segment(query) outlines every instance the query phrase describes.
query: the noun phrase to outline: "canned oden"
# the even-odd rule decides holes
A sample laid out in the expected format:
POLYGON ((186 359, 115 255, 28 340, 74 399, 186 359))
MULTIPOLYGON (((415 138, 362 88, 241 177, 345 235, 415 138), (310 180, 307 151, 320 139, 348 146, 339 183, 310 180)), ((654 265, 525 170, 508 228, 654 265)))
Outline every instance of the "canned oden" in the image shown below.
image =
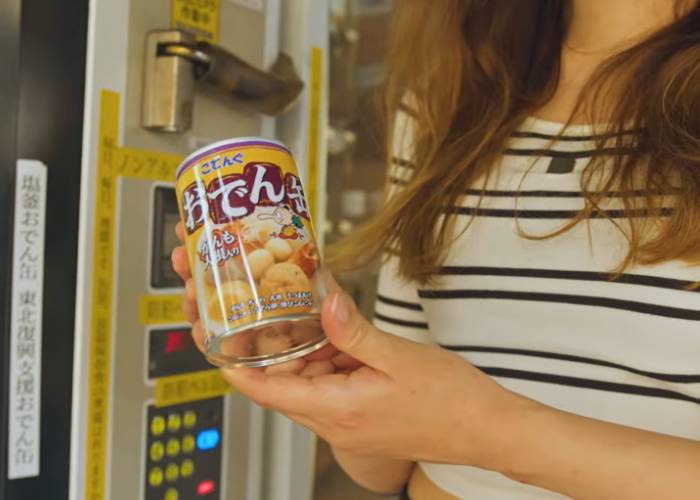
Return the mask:
POLYGON ((305 196, 293 157, 285 146, 275 141, 261 138, 243 138, 218 142, 194 152, 178 167, 176 188, 181 218, 187 233, 186 241, 201 317, 206 333, 207 356, 214 364, 230 366, 264 366, 296 358, 321 347, 326 341, 320 325, 320 304, 324 292, 320 269, 320 260, 305 196))

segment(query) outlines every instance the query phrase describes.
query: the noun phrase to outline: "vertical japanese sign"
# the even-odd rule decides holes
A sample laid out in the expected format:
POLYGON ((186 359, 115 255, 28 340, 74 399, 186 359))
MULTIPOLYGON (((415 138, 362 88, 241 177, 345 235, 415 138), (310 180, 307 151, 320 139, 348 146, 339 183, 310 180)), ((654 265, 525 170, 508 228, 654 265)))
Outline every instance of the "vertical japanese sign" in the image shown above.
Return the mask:
POLYGON ((200 40, 215 44, 218 40, 219 12, 220 12, 220 0, 172 0, 171 25, 174 28, 189 32, 195 35, 200 40))
POLYGON ((45 220, 47 174, 45 165, 36 160, 18 160, 16 180, 13 249, 10 360, 8 441, 8 479, 30 478, 39 474, 40 455, 40 406, 42 315, 45 220))

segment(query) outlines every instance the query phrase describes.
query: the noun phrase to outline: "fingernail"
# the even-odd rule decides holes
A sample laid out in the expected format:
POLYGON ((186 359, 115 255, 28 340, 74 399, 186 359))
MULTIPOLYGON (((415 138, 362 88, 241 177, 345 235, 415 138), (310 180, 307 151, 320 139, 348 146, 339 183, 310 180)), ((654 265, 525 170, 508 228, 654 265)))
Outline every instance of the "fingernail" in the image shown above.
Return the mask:
POLYGON ((347 299, 340 293, 335 293, 332 299, 331 304, 331 310, 337 320, 341 323, 346 323, 349 318, 349 313, 350 313, 347 299))

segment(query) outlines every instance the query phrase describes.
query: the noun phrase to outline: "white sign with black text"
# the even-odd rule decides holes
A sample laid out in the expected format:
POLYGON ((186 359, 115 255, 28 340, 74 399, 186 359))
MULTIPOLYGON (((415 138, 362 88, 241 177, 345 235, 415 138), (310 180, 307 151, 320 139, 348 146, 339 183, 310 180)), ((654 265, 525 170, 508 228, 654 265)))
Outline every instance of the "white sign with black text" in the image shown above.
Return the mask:
POLYGON ((39 472, 40 455, 41 350, 42 328, 45 221, 47 178, 47 167, 39 161, 19 159, 17 164, 14 223, 12 282, 10 364, 8 438, 8 479, 17 479, 37 476, 39 472))

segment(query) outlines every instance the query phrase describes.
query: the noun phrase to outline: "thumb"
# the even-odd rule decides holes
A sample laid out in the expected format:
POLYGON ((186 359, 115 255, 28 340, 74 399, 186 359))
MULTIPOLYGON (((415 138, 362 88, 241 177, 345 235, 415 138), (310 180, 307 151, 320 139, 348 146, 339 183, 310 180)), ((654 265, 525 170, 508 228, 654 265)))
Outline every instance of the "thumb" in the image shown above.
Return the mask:
POLYGON ((378 329, 371 324, 361 315, 352 299, 345 293, 339 290, 328 295, 322 306, 322 325, 329 340, 337 349, 350 355, 363 363, 386 373, 390 373, 403 362, 407 342, 400 338, 386 333, 378 329))

